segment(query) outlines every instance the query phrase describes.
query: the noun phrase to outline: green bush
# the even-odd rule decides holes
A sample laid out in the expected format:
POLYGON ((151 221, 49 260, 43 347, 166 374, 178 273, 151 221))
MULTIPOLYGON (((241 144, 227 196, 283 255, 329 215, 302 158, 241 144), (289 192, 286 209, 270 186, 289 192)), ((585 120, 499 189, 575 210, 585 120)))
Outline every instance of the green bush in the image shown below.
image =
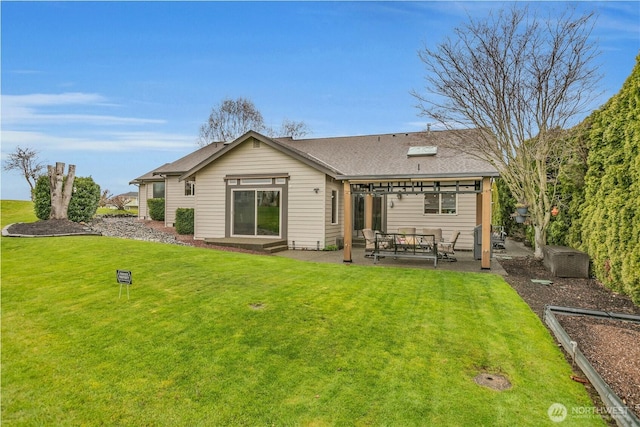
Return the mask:
POLYGON ((51 206, 50 185, 48 175, 42 175, 37 179, 34 191, 34 210, 37 218, 41 220, 47 220, 50 218, 51 206))
POLYGON ((176 216, 175 229, 178 234, 194 234, 194 208, 178 208, 176 211, 176 216))
MULTIPOLYGON (((69 220, 76 222, 88 221, 92 219, 96 212, 100 196, 100 187, 95 183, 91 177, 76 177, 74 181, 74 191, 68 207, 67 215, 69 220)), ((34 191, 34 210, 38 219, 43 220, 47 220, 50 218, 51 206, 50 183, 47 175, 43 175, 38 178, 34 191)))
POLYGON ((638 56, 634 70, 618 94, 613 97, 599 110, 590 116, 589 149, 587 164, 588 168, 584 181, 584 201, 580 207, 580 218, 573 223, 579 230, 571 230, 571 240, 582 250, 588 253, 593 262, 593 270, 597 278, 607 286, 630 296, 640 306, 640 211, 640 120, 640 56, 638 56))
POLYGON ((87 222, 91 220, 97 211, 101 194, 99 185, 95 183, 91 177, 76 177, 74 181, 74 190, 67 210, 68 219, 75 222, 87 222))
POLYGON ((152 220, 160 221, 164 221, 165 217, 165 198, 153 198, 147 200, 147 203, 149 211, 149 215, 152 220))

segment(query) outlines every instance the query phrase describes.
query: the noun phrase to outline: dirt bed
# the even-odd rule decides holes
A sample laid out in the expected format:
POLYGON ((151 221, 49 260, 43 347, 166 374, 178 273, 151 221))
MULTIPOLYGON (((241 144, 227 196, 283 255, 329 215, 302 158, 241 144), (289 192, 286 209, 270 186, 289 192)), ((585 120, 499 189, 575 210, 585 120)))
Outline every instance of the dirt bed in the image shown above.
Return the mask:
MULTIPOLYGON (((582 316, 557 316, 572 340, 576 341, 581 351, 612 389, 639 418, 640 416, 640 325, 629 322, 610 320, 593 319, 582 316)), ((640 315, 640 307, 636 306, 629 298, 607 289, 594 279, 562 278, 553 277, 549 271, 545 269, 541 261, 528 257, 499 261, 508 274, 505 279, 543 321, 543 312, 546 305, 563 306, 640 315), (554 282, 549 285, 533 283, 531 279, 548 280, 554 282)), ((592 386, 587 385, 588 390, 596 402, 596 406, 604 407, 592 386)), ((570 363, 571 357, 565 353, 570 363)), ((576 374, 585 377, 580 371, 576 374)))
POLYGON ((87 224, 74 222, 67 220, 48 220, 46 221, 40 221, 29 223, 19 223, 13 224, 8 227, 8 232, 15 235, 34 236, 46 236, 88 234, 96 233, 87 224))

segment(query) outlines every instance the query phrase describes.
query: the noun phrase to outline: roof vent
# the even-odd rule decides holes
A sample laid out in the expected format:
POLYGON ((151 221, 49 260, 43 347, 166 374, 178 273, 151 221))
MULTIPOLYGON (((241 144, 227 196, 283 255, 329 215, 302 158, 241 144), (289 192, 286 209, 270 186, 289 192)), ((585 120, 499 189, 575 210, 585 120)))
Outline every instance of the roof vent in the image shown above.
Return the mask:
POLYGON ((414 146, 409 148, 407 156, 411 157, 428 156, 433 156, 437 154, 437 146, 414 146))

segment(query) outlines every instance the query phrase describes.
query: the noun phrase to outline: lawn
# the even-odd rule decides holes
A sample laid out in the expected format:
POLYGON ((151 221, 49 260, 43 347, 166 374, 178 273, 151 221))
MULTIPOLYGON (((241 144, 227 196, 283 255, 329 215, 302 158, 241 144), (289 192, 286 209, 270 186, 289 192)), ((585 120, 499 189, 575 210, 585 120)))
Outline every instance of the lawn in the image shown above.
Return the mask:
MULTIPOLYGON (((582 385, 569 379, 572 370, 537 317, 500 276, 484 274, 305 263, 273 256, 258 256, 103 237, 2 238, 2 425, 455 425, 555 425, 546 414, 550 405, 557 402, 569 408, 593 406, 582 385), (514 387, 500 392, 478 386, 472 379, 481 371, 506 375, 514 387), (134 277, 129 296, 118 297, 115 269, 130 269, 134 277)), ((2 223, 34 220, 27 209, 2 201, 2 223)), ((561 425, 604 425, 599 419, 568 419, 561 425)))

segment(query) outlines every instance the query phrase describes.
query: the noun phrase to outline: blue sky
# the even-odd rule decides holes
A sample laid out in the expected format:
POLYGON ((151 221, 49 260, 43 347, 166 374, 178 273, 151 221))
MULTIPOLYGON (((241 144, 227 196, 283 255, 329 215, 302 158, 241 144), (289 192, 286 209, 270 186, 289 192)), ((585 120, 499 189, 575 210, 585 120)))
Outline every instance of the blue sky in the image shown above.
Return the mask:
MULTIPOLYGON (((0 2, 1 24, 2 160, 18 146, 39 150, 39 158, 48 165, 60 161, 77 166, 77 176, 91 176, 103 188, 116 194, 137 189, 127 183, 150 170, 194 151, 199 127, 222 98, 251 98, 269 125, 277 128, 284 118, 306 122, 315 137, 418 131, 425 127, 410 91, 422 89, 425 72, 416 52, 425 46, 433 47, 470 16, 478 18, 509 3, 487 2, 41 2, 4 2, 0 2)), ((600 14, 593 35, 601 50, 602 94, 592 108, 596 108, 618 91, 631 72, 640 49, 640 2, 576 2, 577 10, 595 10, 600 14)), ((1 199, 29 199, 29 189, 21 175, 2 170, 1 199)), ((531 5, 545 11, 564 10, 565 2, 546 2, 531 5)))

